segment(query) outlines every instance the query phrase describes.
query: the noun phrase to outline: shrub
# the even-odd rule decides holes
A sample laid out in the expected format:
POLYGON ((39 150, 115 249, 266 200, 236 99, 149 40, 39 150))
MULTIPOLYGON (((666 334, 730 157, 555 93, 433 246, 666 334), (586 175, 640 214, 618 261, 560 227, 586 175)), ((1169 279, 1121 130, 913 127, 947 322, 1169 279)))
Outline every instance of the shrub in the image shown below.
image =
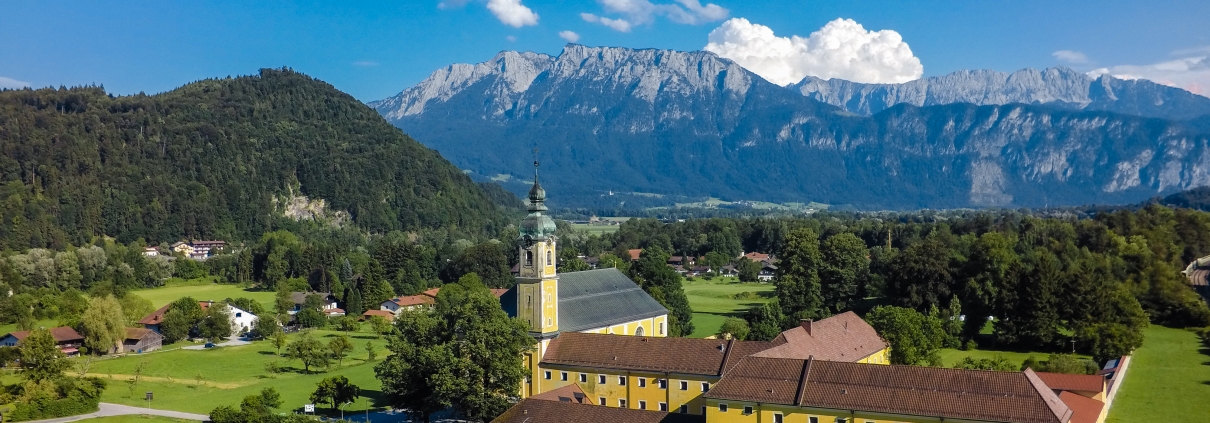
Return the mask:
POLYGON ((50 399, 43 396, 27 402, 17 402, 11 410, 3 415, 3 421, 15 422, 63 417, 89 413, 97 411, 100 395, 105 387, 105 381, 95 378, 60 378, 54 382, 54 394, 60 398, 50 399))

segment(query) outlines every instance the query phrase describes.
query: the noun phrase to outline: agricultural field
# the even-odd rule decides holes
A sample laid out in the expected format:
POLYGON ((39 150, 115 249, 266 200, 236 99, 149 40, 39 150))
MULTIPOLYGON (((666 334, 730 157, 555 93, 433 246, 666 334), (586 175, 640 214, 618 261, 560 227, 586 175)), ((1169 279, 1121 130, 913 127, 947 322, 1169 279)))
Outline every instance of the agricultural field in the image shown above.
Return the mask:
POLYGON ((603 225, 581 224, 572 224, 573 228, 588 235, 600 235, 612 233, 619 231, 620 225, 603 225))
MULTIPOLYGON (((359 386, 372 403, 380 396, 380 382, 374 377, 373 366, 386 355, 385 341, 367 333, 350 333, 355 348, 341 366, 334 362, 328 371, 312 369, 312 373, 304 372, 301 362, 280 357, 269 341, 257 341, 247 345, 198 350, 177 349, 96 361, 88 368, 88 375, 101 378, 111 383, 100 399, 105 402, 145 407, 144 392, 154 392, 153 408, 207 414, 218 405, 236 405, 245 397, 271 386, 281 393, 284 411, 303 408, 320 379, 341 374, 359 386), (368 363, 365 348, 367 340, 375 345, 378 359, 368 363), (132 386, 129 382, 139 365, 144 366, 137 386, 132 386), (280 368, 271 372, 271 363, 280 368)), ((316 330, 309 333, 323 342, 342 333, 336 331, 316 330)), ((344 407, 346 412, 364 410, 367 402, 363 399, 344 407)), ((319 404, 319 412, 326 412, 326 407, 319 404)), ((73 359, 79 369, 80 359, 73 359)), ((292 333, 291 340, 301 335, 292 333)))
POLYGON ((242 287, 238 285, 214 283, 208 278, 193 280, 171 280, 163 287, 154 288, 131 291, 131 293, 151 301, 156 308, 160 307, 185 296, 190 296, 200 301, 212 300, 219 301, 230 298, 246 297, 259 302, 269 310, 272 310, 275 293, 271 291, 255 290, 242 287))
POLYGON ((1205 421, 1210 414, 1210 369, 1210 349, 1203 345, 1192 332, 1153 325, 1145 331, 1145 340, 1143 345, 1135 354, 1106 421, 1112 423, 1155 421, 1180 421, 1184 422, 1205 421))
POLYGON ((692 281, 686 280, 682 283, 693 313, 694 333, 689 337, 700 338, 714 335, 727 317, 738 317, 750 308, 759 305, 773 298, 774 285, 767 283, 740 283, 735 277, 707 279, 696 278, 692 281), (752 294, 742 294, 747 292, 752 294))

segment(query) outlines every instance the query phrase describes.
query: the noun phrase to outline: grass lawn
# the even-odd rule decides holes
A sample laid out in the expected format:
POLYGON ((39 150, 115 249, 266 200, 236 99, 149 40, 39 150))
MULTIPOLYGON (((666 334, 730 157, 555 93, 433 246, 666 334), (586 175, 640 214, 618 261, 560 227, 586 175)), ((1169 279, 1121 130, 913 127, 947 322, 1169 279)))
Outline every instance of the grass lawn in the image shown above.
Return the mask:
POLYGON ((197 423, 193 420, 176 419, 168 417, 144 415, 126 415, 122 416, 102 417, 90 419, 80 420, 81 422, 92 423, 197 423))
MULTIPOLYGON (((1051 353, 1047 352, 1025 352, 984 350, 980 349, 970 350, 948 349, 941 349, 940 353, 942 361, 944 367, 953 367, 962 361, 965 357, 970 356, 976 359, 986 358, 990 359, 994 358, 998 355, 1002 355, 1016 366, 1020 366, 1031 354, 1037 360, 1043 361, 1047 359, 1051 353)), ((1091 356, 1083 355, 1076 356, 1083 359, 1089 359, 1091 356)))
POLYGON ((689 336, 695 338, 702 338, 715 334, 726 318, 733 316, 737 317, 753 306, 760 305, 773 297, 774 286, 769 283, 740 283, 734 278, 715 278, 711 281, 695 277, 695 281, 683 281, 683 287, 691 307, 694 311, 692 320, 696 330, 689 336), (734 299, 735 295, 743 292, 750 292, 760 295, 761 299, 734 299))
POLYGON ((572 224, 574 229, 589 235, 599 235, 612 233, 617 231, 620 227, 620 225, 601 225, 579 224, 572 224))
MULTIPOLYGON (((156 395, 151 407, 204 414, 221 405, 236 405, 245 397, 271 386, 281 393, 284 411, 302 408, 320 380, 334 375, 344 375, 361 388, 364 395, 376 401, 380 395, 380 383, 374 376, 373 367, 377 362, 366 362, 365 344, 368 339, 375 344, 379 361, 386 355, 385 340, 380 340, 367 333, 350 333, 355 349, 344 361, 343 367, 334 364, 329 371, 310 374, 302 373, 302 363, 278 357, 269 341, 258 341, 246 346, 224 347, 207 350, 175 350, 128 356, 95 362, 89 370, 89 374, 110 381, 101 401, 145 407, 144 392, 151 391, 156 395), (138 386, 132 391, 128 382, 136 366, 143 361, 147 363, 138 386), (272 373, 266 370, 266 364, 273 361, 286 369, 281 373, 272 373), (200 373, 202 381, 196 380, 200 373)), ((312 335, 324 342, 341 332, 329 331, 311 331, 312 335)), ((346 406, 346 411, 365 410, 366 402, 360 399, 357 403, 346 406)), ((320 413, 327 409, 319 404, 320 413)))
POLYGON ((246 289, 237 285, 211 283, 207 280, 194 281, 171 282, 163 287, 131 291, 135 295, 145 298, 151 301, 154 307, 158 308, 171 302, 186 296, 191 296, 195 299, 201 301, 212 300, 219 301, 230 298, 246 297, 259 302, 269 310, 273 310, 273 303, 276 292, 246 289))
POLYGON ((1210 415, 1210 370, 1210 350, 1201 344, 1193 333, 1184 330, 1167 328, 1153 325, 1145 331, 1145 340, 1143 345, 1136 353, 1107 419, 1109 423, 1156 421, 1206 421, 1210 415))

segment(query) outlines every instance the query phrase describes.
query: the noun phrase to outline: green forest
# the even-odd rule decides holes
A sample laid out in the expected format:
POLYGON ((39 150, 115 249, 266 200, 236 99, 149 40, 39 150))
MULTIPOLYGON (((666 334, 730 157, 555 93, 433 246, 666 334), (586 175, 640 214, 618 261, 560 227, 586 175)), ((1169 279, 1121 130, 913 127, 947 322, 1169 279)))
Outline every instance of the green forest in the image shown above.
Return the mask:
POLYGON ((295 195, 324 200, 332 216, 346 215, 362 230, 378 233, 434 228, 473 234, 494 233, 508 223, 491 198, 516 206, 496 189, 490 195, 434 151, 427 149, 384 121, 376 112, 330 85, 287 69, 265 69, 255 76, 203 80, 157 95, 114 96, 97 87, 0 91, 0 249, 56 248, 90 243, 94 237, 109 236, 124 244, 141 239, 151 245, 189 239, 256 240, 263 234, 279 228, 287 201, 295 195))

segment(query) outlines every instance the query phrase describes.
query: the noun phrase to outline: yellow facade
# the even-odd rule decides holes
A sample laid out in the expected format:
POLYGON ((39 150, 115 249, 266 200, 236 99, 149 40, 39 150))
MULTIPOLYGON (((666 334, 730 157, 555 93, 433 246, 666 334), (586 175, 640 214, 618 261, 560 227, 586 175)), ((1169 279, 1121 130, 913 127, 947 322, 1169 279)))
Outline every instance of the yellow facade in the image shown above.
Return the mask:
POLYGON ((543 334, 558 332, 558 281, 555 262, 556 240, 551 237, 539 241, 531 245, 522 246, 518 283, 518 316, 530 324, 531 332, 543 334))
POLYGON ((706 402, 702 395, 718 381, 719 377, 670 373, 638 372, 562 366, 550 366, 539 369, 534 385, 538 392, 546 392, 576 383, 594 405, 658 411, 685 412, 691 414, 701 415, 706 402))
MULTIPOLYGON (((873 413, 848 410, 835 410, 749 402, 708 399, 706 403, 706 420, 710 423, 836 423, 840 422, 849 423, 913 423, 942 422, 940 418, 873 413)), ((959 419, 946 419, 945 422, 966 422, 959 419)))
POLYGON ((887 365, 891 364, 890 359, 890 347, 888 347, 883 349, 862 359, 857 361, 858 363, 869 364, 880 364, 887 365))

